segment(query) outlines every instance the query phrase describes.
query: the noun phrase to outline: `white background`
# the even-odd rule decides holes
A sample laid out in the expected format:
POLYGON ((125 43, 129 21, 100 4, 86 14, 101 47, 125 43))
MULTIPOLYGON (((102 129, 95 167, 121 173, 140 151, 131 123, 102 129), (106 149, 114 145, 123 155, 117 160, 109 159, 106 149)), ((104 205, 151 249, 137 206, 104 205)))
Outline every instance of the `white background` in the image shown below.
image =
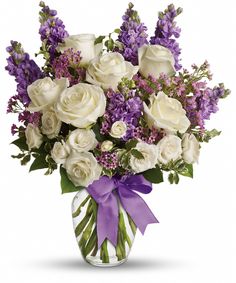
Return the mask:
MULTIPOLYGON (((21 41, 28 52, 32 55, 37 52, 40 44, 38 33, 38 1, 10 0, 1 2, 0 27, 1 31, 0 54, 0 79, 1 83, 0 96, 1 133, 0 144, 0 185, 0 282, 8 283, 13 282, 33 283, 62 282, 135 282, 139 281, 167 283, 226 283, 235 283, 236 255, 235 203, 236 199, 235 177, 236 142, 235 107, 236 81, 235 0, 215 1, 206 0, 190 1, 175 1, 176 6, 184 7, 184 12, 177 21, 182 28, 182 35, 179 41, 182 48, 182 62, 187 69, 193 62, 200 64, 207 58, 211 64, 214 75, 213 83, 224 82, 232 91, 231 97, 220 102, 220 111, 212 117, 208 128, 217 128, 223 132, 221 136, 203 146, 199 165, 195 166, 195 180, 182 179, 178 186, 170 186, 167 182, 154 187, 153 192, 145 198, 161 224, 149 226, 144 237, 138 234, 128 262, 120 267, 105 269, 94 268, 83 262, 73 235, 70 207, 73 195, 61 195, 58 174, 46 178, 41 171, 28 174, 28 169, 21 166, 9 156, 17 151, 14 146, 8 146, 11 140, 10 127, 17 117, 5 113, 8 98, 15 93, 15 83, 4 70, 6 53, 5 49, 10 39, 21 41)), ((94 1, 64 1, 48 0, 48 4, 53 8, 57 9, 67 28, 71 34, 91 32, 98 34, 106 34, 120 26, 122 16, 129 1, 110 1, 106 0, 94 1)), ((143 21, 148 25, 150 34, 154 31, 158 11, 163 9, 171 2, 151 0, 133 0, 143 21)))

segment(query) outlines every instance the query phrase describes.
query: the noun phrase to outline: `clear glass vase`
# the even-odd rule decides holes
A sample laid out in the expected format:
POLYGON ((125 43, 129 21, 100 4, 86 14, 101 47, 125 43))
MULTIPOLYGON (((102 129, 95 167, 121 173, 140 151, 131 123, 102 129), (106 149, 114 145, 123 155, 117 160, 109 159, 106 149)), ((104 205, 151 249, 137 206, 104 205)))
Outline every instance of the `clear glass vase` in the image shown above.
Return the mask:
POLYGON ((97 210, 97 204, 94 200, 88 193, 86 190, 80 190, 76 195, 73 200, 72 205, 72 213, 74 229, 77 242, 84 260, 92 265, 104 267, 115 266, 119 265, 127 261, 128 256, 135 238, 136 231, 136 227, 129 215, 125 212, 123 208, 119 204, 119 221, 117 242, 117 246, 115 248, 110 241, 106 239, 98 250, 97 241, 96 220, 97 210))

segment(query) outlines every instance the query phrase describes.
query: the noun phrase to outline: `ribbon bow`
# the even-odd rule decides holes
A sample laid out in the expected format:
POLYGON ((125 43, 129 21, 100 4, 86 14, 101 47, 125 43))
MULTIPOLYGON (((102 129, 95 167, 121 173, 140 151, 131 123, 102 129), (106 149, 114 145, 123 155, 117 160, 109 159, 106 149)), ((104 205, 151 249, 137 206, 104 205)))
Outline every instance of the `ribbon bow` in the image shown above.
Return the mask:
POLYGON ((93 182, 87 189, 88 192, 94 199, 98 203, 97 224, 98 246, 99 248, 105 239, 108 238, 115 247, 117 245, 118 223, 118 217, 119 213, 118 204, 118 197, 121 204, 125 210, 130 216, 143 235, 147 225, 153 223, 158 223, 158 221, 145 202, 135 191, 146 194, 150 193, 152 189, 152 185, 141 175, 134 175, 122 180, 122 178, 114 177, 110 178, 106 176, 102 176, 99 180, 93 182))

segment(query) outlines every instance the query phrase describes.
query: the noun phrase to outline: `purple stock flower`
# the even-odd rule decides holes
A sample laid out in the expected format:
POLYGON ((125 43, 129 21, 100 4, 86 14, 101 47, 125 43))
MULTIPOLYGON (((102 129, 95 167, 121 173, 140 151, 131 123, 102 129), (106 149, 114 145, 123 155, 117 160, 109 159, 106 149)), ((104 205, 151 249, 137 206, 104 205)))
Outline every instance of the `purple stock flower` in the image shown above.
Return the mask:
POLYGON ((63 42, 64 38, 68 37, 68 33, 65 29, 65 25, 64 25, 62 20, 57 17, 55 17, 58 13, 54 10, 52 10, 41 1, 39 6, 43 8, 40 12, 40 19, 41 25, 39 31, 40 37, 41 35, 41 40, 45 43, 46 47, 49 52, 50 56, 50 61, 54 61, 53 60, 56 56, 57 51, 56 50, 58 44, 63 42))
POLYGON ((176 70, 180 70, 182 66, 180 65, 179 60, 180 62, 179 55, 181 54, 181 50, 178 43, 175 38, 179 38, 181 30, 180 28, 176 26, 176 22, 174 21, 175 17, 179 15, 182 11, 182 9, 181 8, 175 9, 174 5, 172 4, 168 6, 168 8, 163 12, 165 13, 159 13, 159 19, 156 26, 155 35, 151 38, 150 43, 154 45, 161 45, 169 49, 172 53, 174 57, 175 61, 175 68, 176 70))
POLYGON ((147 30, 146 26, 142 23, 141 22, 139 17, 137 11, 133 10, 133 5, 131 2, 125 14, 122 18, 124 22, 120 28, 120 33, 118 37, 118 41, 122 43, 124 49, 120 50, 116 50, 119 52, 123 55, 126 60, 131 62, 134 65, 138 65, 138 48, 145 44, 147 44, 147 38, 148 36, 146 32, 147 30))
POLYGON ((108 134, 110 130, 113 123, 117 121, 121 121, 125 122, 127 126, 127 130, 126 134, 123 138, 125 141, 133 137, 134 131, 133 131, 137 126, 143 110, 143 105, 142 101, 139 97, 135 96, 135 93, 131 91, 128 98, 126 100, 123 94, 118 92, 114 92, 113 90, 109 90, 107 94, 108 99, 106 111, 104 115, 104 120, 102 124, 101 133, 104 134, 108 134))
MULTIPOLYGON (((27 91, 27 87, 31 84, 36 80, 43 77, 43 75, 40 69, 34 60, 30 59, 29 54, 25 53, 21 46, 21 44, 15 41, 11 41, 11 46, 7 47, 7 51, 9 52, 10 56, 7 60, 7 65, 5 68, 9 73, 10 75, 15 77, 15 81, 17 82, 17 98, 24 106, 28 106, 30 100, 27 91)), ((8 113, 11 108, 10 105, 13 99, 15 100, 16 96, 9 100, 8 113)))

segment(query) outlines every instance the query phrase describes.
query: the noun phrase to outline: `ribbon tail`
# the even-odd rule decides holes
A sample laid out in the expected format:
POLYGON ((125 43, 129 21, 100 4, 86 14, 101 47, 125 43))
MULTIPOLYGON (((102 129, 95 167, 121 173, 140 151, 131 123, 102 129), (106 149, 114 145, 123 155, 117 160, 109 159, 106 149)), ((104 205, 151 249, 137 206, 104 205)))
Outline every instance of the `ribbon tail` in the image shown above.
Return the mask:
POLYGON ((117 245, 118 223, 118 205, 117 200, 114 194, 112 192, 104 202, 99 204, 97 218, 97 228, 98 244, 98 248, 100 248, 103 242, 106 238, 115 246, 117 245))
POLYGON ((159 222, 146 203, 138 194, 133 191, 132 191, 124 186, 120 186, 118 190, 118 192, 122 206, 131 217, 136 225, 139 229, 143 235, 145 231, 148 224, 155 223, 159 223, 159 222))

